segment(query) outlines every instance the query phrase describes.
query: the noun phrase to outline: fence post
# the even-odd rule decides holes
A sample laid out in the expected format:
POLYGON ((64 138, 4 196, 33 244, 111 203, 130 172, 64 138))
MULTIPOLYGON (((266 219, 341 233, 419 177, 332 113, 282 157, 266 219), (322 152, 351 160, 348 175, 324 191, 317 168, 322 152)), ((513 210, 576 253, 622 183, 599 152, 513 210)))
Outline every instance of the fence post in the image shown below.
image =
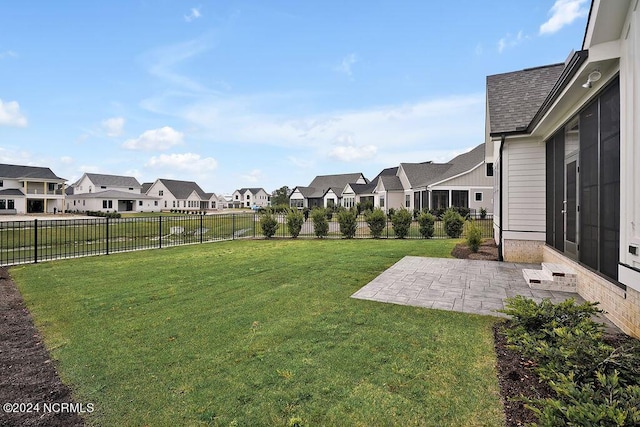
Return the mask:
POLYGON ((204 217, 203 213, 201 213, 200 218, 200 244, 204 243, 203 242, 203 233, 204 235, 203 226, 203 217, 204 217))
POLYGON ((159 231, 158 229, 159 235, 158 233, 159 241, 159 247, 161 250, 162 246, 162 215, 161 215, 157 218, 159 218, 159 231))
POLYGON ((389 220, 387 217, 386 222, 386 237, 388 240, 389 236, 389 220))
POLYGON ((235 240, 235 215, 236 214, 232 213, 232 240, 235 240))
POLYGON ((257 216, 256 212, 254 212, 253 225, 253 239, 257 238, 256 237, 256 216, 257 216))
POLYGON ((38 263, 38 219, 34 219, 34 263, 38 263))
POLYGON ((106 220, 106 255, 109 255, 109 218, 107 215, 106 220))

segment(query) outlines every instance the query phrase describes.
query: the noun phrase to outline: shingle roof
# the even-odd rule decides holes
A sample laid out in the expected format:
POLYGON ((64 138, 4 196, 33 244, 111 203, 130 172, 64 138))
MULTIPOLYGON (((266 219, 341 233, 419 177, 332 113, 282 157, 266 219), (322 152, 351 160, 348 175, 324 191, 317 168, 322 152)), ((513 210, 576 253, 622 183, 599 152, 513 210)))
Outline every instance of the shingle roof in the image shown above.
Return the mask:
POLYGON ((393 176, 389 175, 381 175, 378 180, 381 181, 386 191, 392 191, 405 190, 399 177, 394 175, 393 176))
POLYGON ((266 194, 266 191, 262 188, 242 188, 238 190, 237 191, 243 194, 247 191, 249 191, 254 195, 255 195, 261 191, 264 191, 266 194))
POLYGON ((0 164, 0 177, 5 178, 19 179, 22 178, 43 179, 65 181, 65 179, 58 177, 52 172, 50 168, 43 167, 25 166, 20 165, 0 164))
POLYGON ((377 180, 371 182, 367 184, 359 184, 351 183, 349 184, 351 188, 354 192, 356 194, 368 194, 372 193, 375 188, 377 181, 377 180))
POLYGON ((437 180, 441 176, 450 169, 452 165, 448 163, 443 164, 439 163, 425 162, 423 163, 401 163, 401 167, 402 167, 412 188, 425 186, 437 180))
POLYGON ((135 177, 112 175, 89 173, 84 174, 89 178, 94 185, 99 186, 124 187, 142 187, 138 181, 135 177))
POLYGON ((447 179, 461 174, 467 172, 481 164, 485 159, 485 144, 480 144, 468 152, 459 155, 447 163, 451 165, 451 167, 445 171, 442 175, 436 178, 438 180, 430 182, 430 183, 443 181, 447 179))
POLYGON ((512 132, 526 129, 552 89, 563 71, 565 64, 561 63, 506 73, 487 76, 487 97, 490 133, 512 132))
POLYGON ((164 179, 159 179, 164 185, 172 194, 175 198, 180 200, 187 199, 191 194, 194 190, 201 198, 205 199, 206 197, 205 193, 195 182, 164 179))
POLYGON ((352 173, 350 174, 324 175, 315 177, 308 187, 298 187, 298 189, 305 188, 308 190, 304 190, 310 193, 309 195, 303 194, 306 198, 318 198, 323 197, 327 190, 331 188, 340 188, 340 194, 347 184, 354 183, 358 181, 362 177, 368 182, 361 173, 352 173), (313 190, 311 192, 307 189, 313 190))
POLYGON ((25 194, 19 189, 7 189, 3 190, 0 190, 0 196, 24 196, 25 194))
POLYGON ((143 193, 147 193, 147 192, 153 184, 152 182, 146 182, 148 183, 143 183, 141 188, 141 192, 143 193))

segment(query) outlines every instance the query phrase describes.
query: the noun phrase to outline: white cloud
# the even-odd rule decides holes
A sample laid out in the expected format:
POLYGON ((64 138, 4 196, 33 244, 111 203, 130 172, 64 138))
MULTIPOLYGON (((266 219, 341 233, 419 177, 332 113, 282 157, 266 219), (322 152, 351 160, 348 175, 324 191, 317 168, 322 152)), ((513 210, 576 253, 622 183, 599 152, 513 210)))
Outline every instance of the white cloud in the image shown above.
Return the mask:
POLYGON ((255 183, 259 182, 262 178, 262 171, 258 169, 255 169, 250 172, 246 174, 243 174, 240 176, 243 181, 251 183, 255 183))
POLYGON ((74 159, 72 157, 68 156, 64 156, 60 158, 60 163, 64 164, 65 165, 70 165, 74 163, 74 159))
POLYGON ((315 162, 311 159, 301 159, 297 157, 292 156, 288 156, 287 159, 288 160, 294 165, 302 169, 309 169, 313 167, 315 162))
POLYGON ((507 48, 512 48, 518 45, 531 37, 525 35, 521 29, 515 36, 509 33, 498 41, 498 52, 501 53, 507 48))
POLYGON ((170 127, 166 126, 159 129, 148 130, 143 133, 137 138, 128 140, 123 143, 124 148, 132 150, 138 150, 151 151, 155 150, 160 151, 166 150, 172 147, 183 143, 183 134, 170 127))
POLYGON ((17 55, 14 51, 10 50, 8 50, 0 52, 0 59, 11 58, 17 57, 17 55))
POLYGON ((116 117, 114 118, 110 118, 102 122, 102 127, 107 136, 112 137, 117 137, 122 135, 124 127, 125 119, 121 117, 116 117))
POLYGON ((348 76, 348 77, 352 77, 353 75, 352 67, 358 60, 357 56, 353 52, 342 59, 342 61, 339 65, 334 68, 336 72, 342 73, 348 76))
POLYGON ((151 157, 146 164, 147 167, 159 169, 164 169, 193 172, 203 174, 208 173, 217 168, 217 161, 211 157, 202 158, 199 154, 191 153, 183 153, 181 154, 176 153, 172 154, 164 154, 151 157))
POLYGON ((27 127, 27 120, 25 116, 20 112, 20 107, 17 101, 12 101, 8 102, 4 103, 0 98, 0 126, 27 127))
POLYGON ((587 16, 589 11, 587 6, 587 0, 556 0, 550 11, 551 17, 544 23, 540 26, 539 33, 541 34, 552 34, 563 28, 563 27, 572 23, 577 19, 587 16))
POLYGON ((190 13, 189 15, 185 15, 184 18, 186 22, 190 22, 201 17, 202 16, 200 11, 199 8, 191 8, 190 13))
POLYGON ((328 156, 333 159, 345 162, 349 162, 367 160, 374 158, 377 152, 377 147, 373 145, 359 146, 350 145, 348 146, 338 146, 334 148, 329 152, 328 156))

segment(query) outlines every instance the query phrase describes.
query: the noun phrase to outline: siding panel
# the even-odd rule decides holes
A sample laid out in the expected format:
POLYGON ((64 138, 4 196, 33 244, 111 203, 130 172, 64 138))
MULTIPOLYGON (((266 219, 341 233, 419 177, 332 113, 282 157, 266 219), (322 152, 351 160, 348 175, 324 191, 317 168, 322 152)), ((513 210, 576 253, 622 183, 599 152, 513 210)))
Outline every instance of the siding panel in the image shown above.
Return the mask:
POLYGON ((506 228, 509 230, 530 231, 540 232, 545 230, 546 217, 545 202, 545 146, 535 141, 528 142, 513 142, 508 144, 504 153, 507 158, 508 169, 506 173, 506 179, 508 183, 507 194, 508 215, 506 228))

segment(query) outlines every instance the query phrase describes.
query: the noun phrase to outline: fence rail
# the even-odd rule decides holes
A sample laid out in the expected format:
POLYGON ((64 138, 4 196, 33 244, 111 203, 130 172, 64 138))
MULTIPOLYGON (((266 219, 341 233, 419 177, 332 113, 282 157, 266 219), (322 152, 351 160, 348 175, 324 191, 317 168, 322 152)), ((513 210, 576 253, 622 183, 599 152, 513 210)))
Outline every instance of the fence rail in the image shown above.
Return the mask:
MULTIPOLYGON (((260 214, 221 214, 217 215, 166 216, 121 218, 101 218, 58 220, 8 221, 0 222, 0 266, 39 262, 50 260, 98 255, 107 255, 111 253, 162 248, 172 246, 203 243, 227 240, 262 237, 259 221, 260 214)), ((290 238, 286 223, 286 215, 279 213, 276 217, 279 225, 275 238, 290 238)), ((493 237, 492 218, 488 217, 475 220, 482 230, 483 237, 493 237)), ((372 238, 363 216, 359 217, 355 238, 372 238)), ((315 238, 312 219, 310 218, 304 222, 299 238, 315 238)), ((329 233, 327 238, 342 238, 335 215, 329 223, 329 233)), ((436 221, 434 238, 447 238, 442 222, 436 221)), ((421 238, 418 225, 414 220, 407 238, 421 238)), ((380 238, 395 238, 392 225, 389 221, 380 238)))

